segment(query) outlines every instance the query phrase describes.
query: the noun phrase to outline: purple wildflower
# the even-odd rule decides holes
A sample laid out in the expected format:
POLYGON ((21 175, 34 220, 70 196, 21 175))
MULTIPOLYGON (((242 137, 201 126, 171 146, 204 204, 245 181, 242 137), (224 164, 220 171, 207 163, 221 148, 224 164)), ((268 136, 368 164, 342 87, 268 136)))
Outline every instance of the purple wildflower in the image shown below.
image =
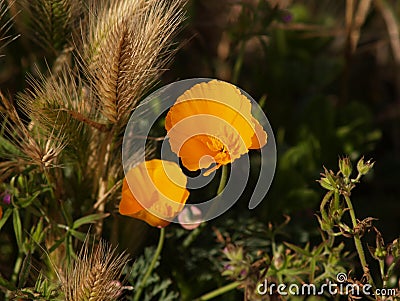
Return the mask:
POLYGON ((285 23, 290 23, 293 19, 293 15, 291 13, 287 12, 282 16, 282 21, 285 23))
POLYGON ((11 202, 11 194, 7 193, 6 192, 3 198, 3 203, 6 203, 4 204, 9 205, 11 202))

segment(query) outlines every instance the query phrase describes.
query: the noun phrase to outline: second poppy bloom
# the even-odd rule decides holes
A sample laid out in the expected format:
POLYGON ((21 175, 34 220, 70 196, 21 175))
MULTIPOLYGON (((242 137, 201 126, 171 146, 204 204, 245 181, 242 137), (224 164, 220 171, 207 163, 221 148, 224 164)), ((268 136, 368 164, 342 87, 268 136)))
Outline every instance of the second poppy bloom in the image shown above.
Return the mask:
POLYGON ((160 227, 166 227, 170 222, 183 208, 189 195, 189 191, 185 188, 187 179, 177 164, 173 162, 155 159, 143 162, 137 166, 128 171, 123 182, 122 197, 119 207, 120 214, 140 219, 153 226, 160 227))
POLYGON ((257 120, 252 116, 250 100, 240 92, 238 88, 231 84, 216 80, 208 82, 197 84, 180 96, 167 114, 165 125, 170 141, 171 148, 181 159, 184 166, 192 171, 202 168, 208 169, 214 162, 216 164, 214 168, 209 169, 205 175, 218 168, 234 161, 251 149, 259 149, 267 143, 267 134, 257 120))

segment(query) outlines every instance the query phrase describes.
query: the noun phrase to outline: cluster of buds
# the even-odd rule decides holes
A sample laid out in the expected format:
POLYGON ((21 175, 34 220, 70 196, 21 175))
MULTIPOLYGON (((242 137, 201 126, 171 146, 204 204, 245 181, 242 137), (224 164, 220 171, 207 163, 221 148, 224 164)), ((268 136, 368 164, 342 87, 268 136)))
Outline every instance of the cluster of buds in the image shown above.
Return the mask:
POLYGON ((369 246, 369 250, 371 254, 375 259, 380 260, 386 260, 386 258, 388 254, 387 247, 386 247, 382 236, 379 230, 374 227, 374 231, 376 232, 376 247, 369 246))
POLYGON ((239 280, 244 280, 248 275, 250 271, 251 267, 251 263, 249 259, 244 256, 244 251, 242 247, 229 244, 224 248, 223 253, 227 259, 224 265, 224 270, 222 273, 223 276, 226 276, 232 279, 239 280))
POLYGON ((350 191, 355 187, 355 183, 358 183, 361 177, 367 174, 373 167, 375 163, 370 161, 372 160, 364 161, 364 156, 358 161, 357 166, 357 170, 358 174, 355 178, 351 178, 353 171, 353 167, 351 161, 348 157, 344 157, 339 159, 339 170, 336 174, 332 171, 324 168, 324 173, 321 174, 321 179, 318 181, 322 187, 330 191, 337 191, 343 194, 345 193, 350 194, 350 191))
MULTIPOLYGON (((232 244, 229 244, 224 248, 223 253, 227 259, 224 263, 224 267, 222 275, 240 283, 238 287, 239 288, 244 290, 245 300, 251 300, 258 301, 271 300, 265 296, 261 296, 258 291, 257 288, 260 282, 266 279, 268 268, 271 263, 267 254, 263 254, 262 250, 258 252, 257 256, 266 255, 253 262, 249 255, 247 256, 242 246, 236 246, 232 244)), ((278 266, 282 264, 282 262, 275 264, 278 266)))
POLYGON ((339 171, 335 173, 331 170, 324 169, 324 173, 321 173, 320 185, 328 191, 323 200, 320 207, 321 216, 318 219, 322 230, 323 230, 335 235, 343 235, 347 237, 350 237, 356 234, 362 236, 367 229, 371 228, 373 219, 369 218, 362 221, 358 221, 358 225, 355 227, 351 227, 345 224, 342 220, 342 216, 350 209, 345 206, 341 197, 343 195, 345 199, 350 197, 351 191, 359 181, 361 177, 365 175, 373 168, 374 164, 371 160, 366 161, 362 157, 357 164, 357 176, 353 178, 353 167, 351 161, 347 156, 338 160, 339 171), (339 229, 339 232, 335 233, 334 228, 339 229))

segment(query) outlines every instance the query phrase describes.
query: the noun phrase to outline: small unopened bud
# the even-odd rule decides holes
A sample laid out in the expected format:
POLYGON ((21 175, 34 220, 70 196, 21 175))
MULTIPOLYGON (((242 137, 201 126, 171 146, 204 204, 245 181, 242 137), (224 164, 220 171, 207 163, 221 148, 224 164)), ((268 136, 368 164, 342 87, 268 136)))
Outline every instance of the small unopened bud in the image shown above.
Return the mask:
POLYGON ((337 177, 332 171, 328 171, 324 166, 324 173, 321 173, 321 179, 319 180, 318 181, 322 187, 328 190, 335 190, 338 184, 337 177))
POLYGON ((392 255, 396 258, 400 257, 400 241, 399 239, 395 239, 392 243, 390 249, 392 255))
POLYGON ((387 251, 384 249, 380 248, 376 248, 374 253, 374 257, 378 259, 383 260, 385 259, 387 255, 387 251))
POLYGON ((328 190, 330 190, 330 191, 335 189, 330 182, 326 177, 324 177, 319 180, 318 181, 322 187, 328 190))
POLYGON ((371 162, 371 159, 366 162, 364 162, 364 157, 363 157, 358 161, 357 165, 357 169, 358 173, 362 175, 366 175, 373 167, 375 163, 376 162, 371 162))
POLYGON ((341 172, 345 178, 349 178, 352 172, 352 167, 351 162, 349 158, 350 157, 344 157, 339 159, 339 168, 341 172))

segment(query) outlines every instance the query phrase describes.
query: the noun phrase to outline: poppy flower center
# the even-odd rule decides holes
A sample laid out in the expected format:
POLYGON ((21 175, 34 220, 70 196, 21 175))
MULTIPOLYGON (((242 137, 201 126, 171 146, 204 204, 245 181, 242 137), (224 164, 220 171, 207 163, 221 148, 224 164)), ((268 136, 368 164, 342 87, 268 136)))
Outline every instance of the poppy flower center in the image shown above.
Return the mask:
POLYGON ((231 135, 227 135, 225 134, 225 138, 232 138, 230 139, 225 139, 229 144, 228 146, 218 138, 214 136, 208 135, 200 135, 195 138, 203 144, 209 151, 207 155, 212 157, 216 165, 205 172, 204 175, 207 176, 217 169, 222 165, 228 164, 232 161, 232 157, 237 157, 241 155, 240 150, 240 145, 238 145, 239 141, 238 141, 240 137, 235 137, 231 135))
POLYGON ((207 143, 206 141, 206 144, 211 151, 219 152, 224 153, 228 152, 227 151, 227 149, 225 145, 218 139, 214 137, 210 136, 209 135, 207 143))

